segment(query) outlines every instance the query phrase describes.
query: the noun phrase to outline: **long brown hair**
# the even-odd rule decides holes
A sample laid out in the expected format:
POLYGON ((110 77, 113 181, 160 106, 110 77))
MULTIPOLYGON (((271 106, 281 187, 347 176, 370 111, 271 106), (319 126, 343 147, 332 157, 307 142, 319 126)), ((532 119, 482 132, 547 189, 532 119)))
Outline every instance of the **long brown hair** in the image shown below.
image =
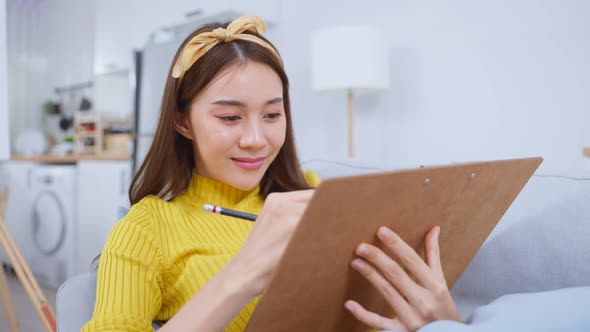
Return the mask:
MULTIPOLYGON (((279 77, 282 83, 284 109, 287 123, 285 141, 277 156, 264 175, 260 184, 260 196, 264 199, 269 193, 291 191, 311 188, 305 180, 296 152, 290 110, 289 85, 288 79, 280 60, 268 49, 250 41, 236 40, 216 45, 191 66, 180 83, 172 75, 173 66, 185 45, 195 36, 201 33, 211 31, 216 28, 228 26, 213 22, 200 28, 186 38, 177 52, 170 67, 162 100, 160 116, 153 142, 140 168, 134 177, 129 190, 129 198, 132 205, 149 195, 154 195, 167 200, 172 200, 188 188, 195 165, 195 159, 192 142, 177 132, 175 128, 175 112, 187 113, 194 98, 223 69, 235 64, 244 64, 250 60, 269 66, 279 77)), ((245 31, 267 42, 274 48, 270 42, 257 33, 245 31)))

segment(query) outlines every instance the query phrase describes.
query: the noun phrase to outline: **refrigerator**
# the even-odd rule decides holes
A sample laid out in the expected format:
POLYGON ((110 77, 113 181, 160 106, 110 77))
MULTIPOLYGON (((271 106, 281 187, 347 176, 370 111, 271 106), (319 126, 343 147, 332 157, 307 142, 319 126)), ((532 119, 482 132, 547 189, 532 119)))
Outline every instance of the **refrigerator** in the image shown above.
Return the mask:
POLYGON ((162 98, 169 69, 176 51, 181 42, 180 40, 174 40, 169 42, 156 45, 151 45, 140 51, 135 52, 134 57, 135 75, 136 87, 135 85, 134 108, 135 132, 133 158, 133 173, 136 173, 150 148, 155 132, 160 115, 162 98))
POLYGON ((159 118, 161 105, 166 79, 175 54, 184 39, 193 31, 204 24, 210 22, 230 22, 241 14, 234 11, 225 11, 212 16, 204 17, 198 20, 165 29, 169 37, 167 41, 148 44, 142 49, 134 52, 133 59, 132 89, 133 93, 134 123, 135 132, 134 139, 133 164, 133 173, 135 174, 141 165, 151 145, 159 118))

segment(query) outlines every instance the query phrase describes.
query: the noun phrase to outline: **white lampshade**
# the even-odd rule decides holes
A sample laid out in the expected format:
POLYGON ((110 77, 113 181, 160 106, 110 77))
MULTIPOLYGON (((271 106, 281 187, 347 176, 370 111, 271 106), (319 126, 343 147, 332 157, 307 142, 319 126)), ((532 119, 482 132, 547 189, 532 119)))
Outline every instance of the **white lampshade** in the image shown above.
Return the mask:
POLYGON ((389 61, 387 51, 387 42, 379 29, 369 26, 340 26, 323 29, 312 34, 312 87, 314 91, 339 90, 345 90, 363 93, 389 88, 389 61))

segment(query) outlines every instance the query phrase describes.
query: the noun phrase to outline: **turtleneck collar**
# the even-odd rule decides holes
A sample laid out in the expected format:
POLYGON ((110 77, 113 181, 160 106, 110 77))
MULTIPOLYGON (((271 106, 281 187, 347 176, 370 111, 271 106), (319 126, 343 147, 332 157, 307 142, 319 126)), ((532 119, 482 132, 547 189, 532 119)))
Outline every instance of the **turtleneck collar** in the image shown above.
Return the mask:
POLYGON ((186 196, 192 201, 201 204, 211 204, 231 208, 235 206, 246 198, 249 197, 258 195, 259 190, 259 186, 258 186, 251 190, 241 190, 220 181, 198 175, 195 171, 193 173, 190 184, 186 192, 181 196, 186 196))

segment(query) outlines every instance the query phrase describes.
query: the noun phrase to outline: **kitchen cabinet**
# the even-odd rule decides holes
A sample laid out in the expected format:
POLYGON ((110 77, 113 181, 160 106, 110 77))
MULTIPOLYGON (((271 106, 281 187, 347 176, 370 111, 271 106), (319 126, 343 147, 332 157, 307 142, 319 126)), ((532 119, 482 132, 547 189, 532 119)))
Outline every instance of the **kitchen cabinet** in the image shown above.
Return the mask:
POLYGON ((114 161, 80 160, 78 164, 78 213, 79 217, 78 238, 78 272, 85 272, 90 270, 91 262, 101 251, 112 228, 116 223, 129 208, 129 202, 127 193, 131 179, 131 161, 114 161))
MULTIPOLYGON (((21 161, 8 161, 0 164, 0 182, 4 184, 0 190, 7 185, 10 191, 5 214, 5 221, 7 226, 23 257, 30 257, 32 250, 31 236, 32 232, 33 218, 32 208, 33 200, 31 189, 31 179, 34 163, 21 161)), ((4 251, 0 246, 0 260, 5 263, 9 262, 8 257, 4 251)))
MULTIPOLYGON (((68 202, 62 202, 63 206, 73 206, 77 233, 74 239, 77 250, 76 257, 77 273, 89 271, 92 260, 100 253, 113 226, 129 208, 129 202, 127 193, 131 179, 131 160, 79 160, 76 164, 76 183, 74 192, 62 196, 70 198, 68 202)), ((12 160, 0 164, 0 184, 7 184, 10 190, 5 219, 8 228, 23 256, 30 262, 35 248, 32 240, 33 228, 33 204, 36 197, 32 189, 33 176, 35 169, 47 164, 32 161, 18 161, 12 160)), ((8 256, 0 249, 0 262, 9 263, 8 256)), ((4 185, 0 185, 0 190, 3 190, 4 185)))
POLYGON ((169 27, 202 19, 227 11, 235 12, 240 15, 245 14, 256 14, 264 18, 270 27, 277 22, 279 13, 278 0, 260 0, 254 1, 232 0, 201 1, 187 0, 171 0, 166 2, 154 0, 129 0, 125 1, 107 0, 98 0, 96 4, 94 74, 99 75, 129 70, 132 63, 132 51, 143 47, 154 31, 164 27, 169 27))

